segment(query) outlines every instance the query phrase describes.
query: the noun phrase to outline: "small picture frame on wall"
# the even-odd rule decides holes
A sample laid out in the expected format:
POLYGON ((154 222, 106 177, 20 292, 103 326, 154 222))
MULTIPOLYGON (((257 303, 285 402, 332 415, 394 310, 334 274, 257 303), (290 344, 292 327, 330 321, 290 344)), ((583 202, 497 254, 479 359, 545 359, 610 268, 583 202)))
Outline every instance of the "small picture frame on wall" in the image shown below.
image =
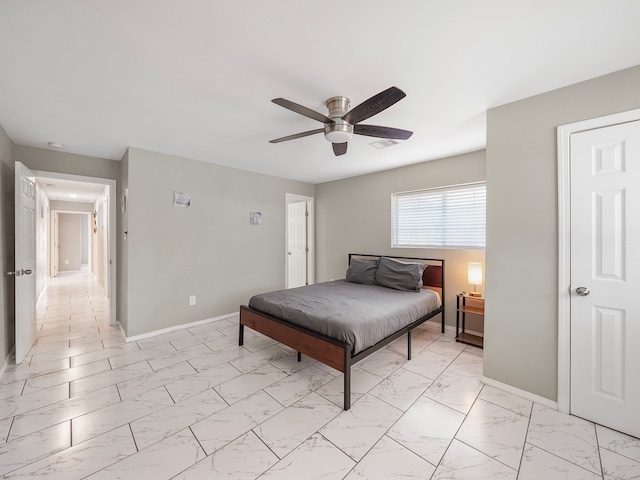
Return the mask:
POLYGON ((262 213, 260 212, 250 212, 250 225, 260 225, 262 222, 262 213))
POLYGON ((185 208, 189 208, 190 206, 190 194, 187 193, 174 191, 174 196, 173 205, 174 207, 185 208))

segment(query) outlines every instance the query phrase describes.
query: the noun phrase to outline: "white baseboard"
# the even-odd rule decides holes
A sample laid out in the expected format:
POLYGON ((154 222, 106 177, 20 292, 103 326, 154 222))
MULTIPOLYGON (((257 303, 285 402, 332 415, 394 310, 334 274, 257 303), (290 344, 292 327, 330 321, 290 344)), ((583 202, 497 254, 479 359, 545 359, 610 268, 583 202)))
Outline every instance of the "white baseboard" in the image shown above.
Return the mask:
MULTIPOLYGON (((438 321, 427 320, 427 322, 425 322, 427 325, 436 326, 441 329, 441 323, 442 322, 438 321)), ((453 326, 446 324, 445 325, 445 332, 453 332, 455 333, 456 328, 453 326)), ((485 333, 468 330, 467 328, 466 332, 477 336, 483 337, 485 333)))
MULTIPOLYGON (((164 334, 197 326, 238 316, 238 312, 232 313, 206 319, 185 324, 178 325, 134 336, 128 337, 125 334, 125 342, 127 343, 144 339, 153 337, 164 334)), ((118 321, 120 328, 124 335, 125 333, 118 321)))
POLYGON ((14 345, 8 354, 3 364, 0 368, 0 378, 2 377, 4 373, 12 358, 14 358, 15 350, 15 345, 14 345))
POLYGON ((541 405, 552 409, 557 410, 558 406, 557 402, 548 399, 524 390, 519 389, 510 385, 482 376, 481 381, 485 384, 496 388, 541 405))
MULTIPOLYGON (((427 320, 425 323, 426 325, 435 326, 439 329, 441 329, 442 325, 440 320, 427 320)), ((445 332, 448 331, 454 331, 455 333, 455 327, 445 324, 445 332)))

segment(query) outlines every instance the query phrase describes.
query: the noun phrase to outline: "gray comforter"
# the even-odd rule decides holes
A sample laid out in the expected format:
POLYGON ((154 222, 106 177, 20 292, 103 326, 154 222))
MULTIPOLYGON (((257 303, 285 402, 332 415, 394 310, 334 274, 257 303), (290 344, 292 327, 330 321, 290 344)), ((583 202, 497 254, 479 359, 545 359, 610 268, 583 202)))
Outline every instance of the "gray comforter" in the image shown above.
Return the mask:
POLYGON ((345 342, 353 346, 353 355, 360 352, 440 307, 440 296, 431 290, 422 289, 418 292, 399 291, 379 286, 358 284, 339 280, 291 289, 272 292, 253 296, 248 304, 251 308, 345 342))

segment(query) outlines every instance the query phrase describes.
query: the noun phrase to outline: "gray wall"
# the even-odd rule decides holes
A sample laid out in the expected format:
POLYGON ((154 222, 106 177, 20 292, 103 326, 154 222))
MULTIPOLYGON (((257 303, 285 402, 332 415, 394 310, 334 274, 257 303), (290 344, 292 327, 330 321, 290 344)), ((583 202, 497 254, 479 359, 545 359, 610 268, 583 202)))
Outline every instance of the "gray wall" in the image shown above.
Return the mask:
POLYGON ((60 272, 69 271, 79 271, 81 266, 81 223, 80 214, 60 213, 58 225, 58 242, 59 249, 58 268, 60 272))
MULTIPOLYGON (((467 154, 423 163, 406 167, 316 185, 316 248, 317 264, 316 275, 318 282, 345 277, 349 253, 380 254, 398 256, 440 258, 445 259, 446 296, 445 300, 446 324, 455 325, 455 294, 471 288, 467 281, 467 261, 478 261, 484 264, 484 250, 430 249, 400 249, 391 247, 391 193, 467 183, 485 180, 485 151, 479 151, 467 154)), ((482 326, 469 325, 472 330, 482 326)), ((485 290, 480 285, 479 292, 485 290)))
POLYGON ((640 108, 640 66, 492 109, 488 112, 487 151, 487 286, 484 367, 484 376, 555 401, 557 397, 557 340, 558 243, 556 126, 640 108))
POLYGON ((15 203, 14 199, 15 179, 15 166, 12 155, 14 145, 0 124, 0 197, 1 201, 0 212, 0 349, 0 367, 3 365, 14 344, 14 329, 15 325, 14 318, 14 278, 5 275, 5 272, 15 270, 14 261, 14 241, 15 203))
POLYGON ((291 193, 314 197, 313 185, 138 149, 129 148, 126 175, 129 194, 125 223, 128 227, 127 254, 128 259, 126 333, 131 336, 234 312, 255 293, 284 288, 285 266, 285 193, 291 193), (191 208, 172 207, 174 190, 191 194, 191 208), (254 227, 248 223, 251 211, 262 211, 262 224, 254 227), (197 295, 197 306, 188 306, 189 295, 197 295))
POLYGON ((120 174, 120 162, 103 158, 93 157, 39 148, 19 145, 14 145, 13 150, 13 157, 15 161, 20 161, 32 170, 36 170, 102 178, 119 180, 120 174))

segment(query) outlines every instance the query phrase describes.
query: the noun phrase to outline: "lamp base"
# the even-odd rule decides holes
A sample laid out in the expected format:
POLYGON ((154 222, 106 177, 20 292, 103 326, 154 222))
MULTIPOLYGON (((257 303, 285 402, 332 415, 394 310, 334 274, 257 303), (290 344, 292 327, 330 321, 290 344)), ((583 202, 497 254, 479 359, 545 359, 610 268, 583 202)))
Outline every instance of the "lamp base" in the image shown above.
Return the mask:
POLYGON ((480 292, 475 292, 476 291, 472 292, 468 292, 468 296, 473 297, 480 297, 482 296, 480 292))

